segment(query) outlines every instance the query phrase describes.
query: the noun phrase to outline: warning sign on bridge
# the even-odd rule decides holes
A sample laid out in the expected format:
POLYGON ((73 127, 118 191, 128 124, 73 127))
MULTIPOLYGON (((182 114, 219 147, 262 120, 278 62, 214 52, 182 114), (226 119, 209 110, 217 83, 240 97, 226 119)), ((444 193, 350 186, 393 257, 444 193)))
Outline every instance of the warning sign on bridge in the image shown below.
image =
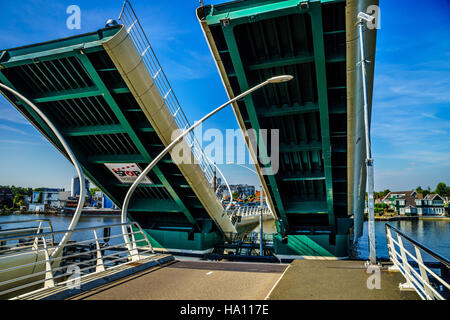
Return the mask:
MULTIPOLYGON (((125 183, 132 184, 138 177, 142 172, 141 168, 137 164, 133 163, 105 163, 105 165, 121 183, 125 183)), ((148 183, 152 184, 153 182, 146 176, 140 183, 148 183)))

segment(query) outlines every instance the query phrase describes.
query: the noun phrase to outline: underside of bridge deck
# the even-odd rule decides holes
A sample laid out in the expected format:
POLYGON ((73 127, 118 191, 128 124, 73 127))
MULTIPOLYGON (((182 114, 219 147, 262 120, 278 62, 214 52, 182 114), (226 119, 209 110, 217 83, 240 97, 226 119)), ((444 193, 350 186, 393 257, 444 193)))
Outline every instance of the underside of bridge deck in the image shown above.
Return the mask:
POLYGON ((242 130, 279 130, 279 169, 267 160, 277 152, 274 141, 259 139, 258 150, 252 151, 262 160, 257 166, 266 173, 260 176, 277 214, 280 234, 275 243, 280 255, 347 255, 350 242, 350 229, 352 225, 349 191, 354 186, 349 187, 349 168, 353 168, 353 153, 349 153, 347 143, 349 138, 348 131, 348 93, 346 69, 348 63, 347 56, 346 36, 348 32, 346 24, 346 1, 297 1, 255 0, 251 1, 236 1, 219 5, 200 7, 197 14, 229 96, 233 96, 270 77, 285 74, 294 76, 294 80, 275 86, 268 86, 239 102, 234 106, 235 114, 242 130))
MULTIPOLYGON (((120 207, 130 184, 119 180, 110 167, 123 172, 134 171, 136 166, 142 169, 163 150, 165 146, 116 67, 103 45, 121 31, 121 25, 87 34, 24 47, 0 51, 0 81, 30 99, 51 121, 66 140, 82 166, 87 177, 107 195, 114 203, 120 207)), ((129 218, 139 222, 154 241, 155 246, 203 250, 212 247, 215 242, 222 241, 220 230, 206 210, 189 183, 168 154, 148 175, 148 181, 139 185, 129 205, 129 218)), ((49 127, 32 108, 9 92, 3 91, 5 97, 62 153, 67 157, 59 141, 49 127)))

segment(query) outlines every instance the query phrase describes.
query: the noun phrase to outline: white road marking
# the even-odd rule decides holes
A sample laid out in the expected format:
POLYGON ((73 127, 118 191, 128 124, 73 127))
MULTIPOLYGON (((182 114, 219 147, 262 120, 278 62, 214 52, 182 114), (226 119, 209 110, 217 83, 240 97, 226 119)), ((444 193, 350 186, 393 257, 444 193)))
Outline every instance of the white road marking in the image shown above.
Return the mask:
POLYGON ((279 278, 275 283, 267 295, 264 299, 264 300, 268 300, 269 299, 272 292, 278 284, 285 274, 288 269, 289 269, 290 265, 288 265, 282 274, 279 278))

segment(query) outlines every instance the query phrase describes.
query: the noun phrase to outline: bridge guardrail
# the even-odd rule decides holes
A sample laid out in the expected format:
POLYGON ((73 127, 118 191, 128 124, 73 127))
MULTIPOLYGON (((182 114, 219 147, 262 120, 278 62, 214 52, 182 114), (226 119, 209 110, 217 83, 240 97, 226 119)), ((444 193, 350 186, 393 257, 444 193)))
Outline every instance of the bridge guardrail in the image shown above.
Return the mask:
MULTIPOLYGON (((229 216, 234 226, 237 222, 240 222, 242 218, 260 216, 261 212, 261 207, 237 207, 239 208, 235 208, 227 210, 226 211, 227 215, 229 216)), ((271 210, 268 208, 263 208, 263 217, 266 216, 273 216, 271 210)))
POLYGON ((33 234, 0 238, 3 244, 0 250, 0 299, 11 298, 25 293, 43 288, 50 288, 65 285, 72 281, 75 273, 82 277, 86 275, 112 269, 118 266, 138 261, 155 253, 147 237, 141 228, 135 221, 131 223, 115 224, 75 229, 72 233, 71 238, 78 235, 83 240, 68 242, 63 247, 62 253, 56 257, 52 255, 58 243, 53 243, 53 237, 62 237, 67 231, 40 232, 33 234), (127 231, 126 235, 130 240, 128 246, 121 231, 124 225, 127 231), (111 233, 112 228, 118 228, 117 232, 111 233), (104 231, 101 237, 100 231, 104 231))
MULTIPOLYGON (((1 241, 1 239, 9 236, 18 235, 34 234, 41 233, 44 231, 53 232, 53 227, 50 219, 40 218, 35 219, 20 220, 8 221, 4 221, 0 222, 0 252, 1 252, 4 241, 1 241), (4 227, 14 226, 14 224, 19 224, 23 227, 17 228, 6 228, 4 227)), ((55 238, 51 237, 51 243, 53 244, 55 238)))
MULTIPOLYGON (((258 232, 242 232, 240 233, 226 233, 227 238, 229 242, 234 243, 239 242, 246 243, 244 242, 251 243, 256 243, 259 241, 260 233, 258 232)), ((273 234, 269 233, 263 233, 263 243, 266 244, 272 244, 273 242, 273 234)))
POLYGON ((447 300, 450 296, 450 279, 449 275, 450 267, 450 261, 446 258, 442 256, 411 238, 393 226, 385 224, 387 244, 390 258, 394 265, 394 269, 398 269, 402 274, 406 280, 406 284, 400 284, 400 287, 406 289, 414 289, 423 300, 447 300), (424 262, 422 253, 424 253, 436 261, 440 267, 440 275, 433 271, 436 267, 431 267, 430 263, 424 262), (411 247, 415 253, 410 253, 411 247), (406 239, 406 245, 404 242, 406 239))
MULTIPOLYGON (((125 0, 120 14, 118 19, 127 30, 135 46, 140 53, 145 64, 168 108, 172 114, 178 127, 183 131, 191 126, 160 64, 155 54, 136 14, 129 1, 125 0)), ((202 150, 201 145, 193 132, 184 137, 186 142, 190 147, 192 152, 204 174, 211 185, 214 177, 214 172, 213 168, 209 163, 202 152, 197 151, 202 150)))

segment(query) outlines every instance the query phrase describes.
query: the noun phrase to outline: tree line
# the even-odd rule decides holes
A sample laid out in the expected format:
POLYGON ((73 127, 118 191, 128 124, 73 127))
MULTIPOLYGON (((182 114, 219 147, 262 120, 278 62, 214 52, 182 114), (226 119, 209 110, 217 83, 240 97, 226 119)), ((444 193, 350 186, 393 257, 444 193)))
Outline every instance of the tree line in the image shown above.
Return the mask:
POLYGON ((429 185, 427 189, 422 189, 421 185, 414 190, 418 193, 422 193, 424 197, 429 194, 433 193, 438 194, 443 197, 450 197, 450 186, 448 186, 443 182, 439 182, 434 190, 432 191, 429 185))
MULTIPOLYGON (((25 204, 25 200, 24 202, 26 196, 32 196, 33 190, 33 188, 27 187, 17 187, 13 185, 11 186, 1 186, 0 184, 0 188, 3 188, 10 189, 12 194, 13 198, 12 202, 13 206, 17 206, 19 207, 25 204)), ((44 189, 42 188, 37 188, 42 190, 44 189)), ((37 191, 37 189, 34 190, 37 191)))
MULTIPOLYGON (((420 186, 411 190, 423 194, 424 197, 428 195, 429 194, 438 194, 443 197, 450 197, 450 186, 448 186, 443 182, 439 182, 434 190, 432 190, 428 185, 427 189, 424 189, 420 186)), ((376 192, 374 192, 374 197, 375 199, 379 198, 383 198, 392 191, 388 189, 385 189, 387 190, 376 192)))

